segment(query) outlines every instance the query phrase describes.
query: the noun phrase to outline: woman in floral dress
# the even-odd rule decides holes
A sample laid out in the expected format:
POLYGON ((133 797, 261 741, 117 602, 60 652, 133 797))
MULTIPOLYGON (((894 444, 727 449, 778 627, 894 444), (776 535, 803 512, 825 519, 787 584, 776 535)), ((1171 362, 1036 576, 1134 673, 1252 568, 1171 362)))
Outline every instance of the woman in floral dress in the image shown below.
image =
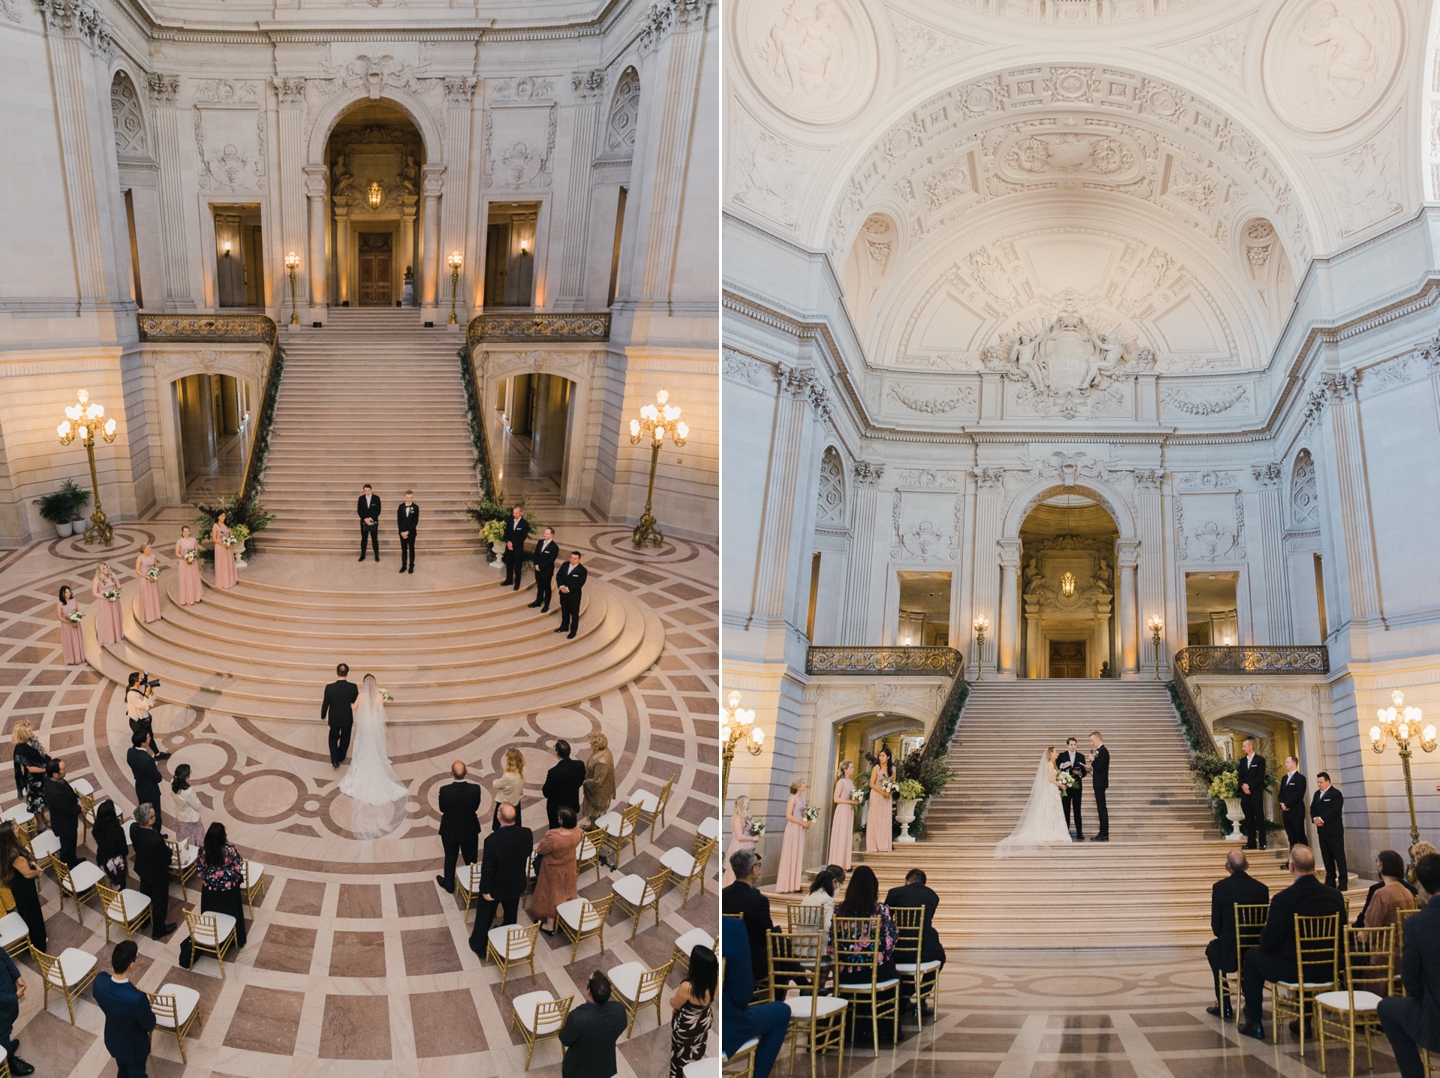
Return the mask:
POLYGON ((687 978, 679 986, 670 1003, 674 1010, 671 1023, 672 1047, 668 1078, 684 1078, 685 1065, 703 1058, 713 1019, 712 1007, 718 982, 718 959, 710 947, 698 944, 690 953, 687 978))
POLYGON ((224 825, 217 821, 210 825, 198 857, 197 874, 201 884, 201 913, 228 913, 236 919, 236 945, 243 948, 247 939, 242 890, 244 879, 244 860, 235 847, 229 843, 224 825))

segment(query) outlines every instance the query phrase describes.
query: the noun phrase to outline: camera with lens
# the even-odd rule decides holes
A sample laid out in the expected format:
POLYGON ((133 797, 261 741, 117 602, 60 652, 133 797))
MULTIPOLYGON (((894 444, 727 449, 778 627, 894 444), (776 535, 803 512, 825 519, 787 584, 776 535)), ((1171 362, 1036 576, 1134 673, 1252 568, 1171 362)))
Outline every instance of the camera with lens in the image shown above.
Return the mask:
POLYGON ((148 694, 161 686, 161 682, 157 679, 152 679, 147 671, 141 674, 140 679, 134 687, 139 690, 148 694))

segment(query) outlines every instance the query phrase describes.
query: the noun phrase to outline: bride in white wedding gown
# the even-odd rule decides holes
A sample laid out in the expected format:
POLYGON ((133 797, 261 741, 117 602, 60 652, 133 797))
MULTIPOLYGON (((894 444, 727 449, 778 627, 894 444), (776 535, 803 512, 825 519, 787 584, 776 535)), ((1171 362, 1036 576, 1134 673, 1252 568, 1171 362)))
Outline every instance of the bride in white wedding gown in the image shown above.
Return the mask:
POLYGON ((373 675, 367 674, 363 680, 354 714, 354 737, 351 762, 339 786, 340 791, 361 804, 372 805, 388 805, 409 794, 407 787, 400 783, 389 759, 386 741, 386 715, 380 689, 373 675))
POLYGON ((1054 845, 1073 841, 1061 805, 1062 790, 1055 777, 1057 750, 1051 746, 1040 763, 1030 796, 1015 828, 1009 836, 996 845, 995 858, 1003 858, 1028 853, 1044 853, 1054 845))

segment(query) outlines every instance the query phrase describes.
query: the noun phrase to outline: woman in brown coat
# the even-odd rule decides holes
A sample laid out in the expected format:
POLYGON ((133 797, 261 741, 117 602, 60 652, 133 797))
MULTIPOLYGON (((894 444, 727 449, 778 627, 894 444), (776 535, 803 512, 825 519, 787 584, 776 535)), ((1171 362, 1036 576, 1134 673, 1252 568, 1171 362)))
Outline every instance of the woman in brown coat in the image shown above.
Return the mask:
POLYGON ((613 756, 608 747, 608 740, 604 732, 594 731, 588 736, 592 752, 586 764, 586 777, 583 784, 584 798, 584 812, 593 826, 598 819, 607 812, 616 794, 616 786, 613 756))
POLYGON ((579 897, 577 877, 577 863, 576 850, 583 839, 583 833, 576 825, 576 813, 568 807, 561 807, 557 814, 558 828, 549 830, 541 840, 534 852, 539 859, 535 889, 528 912, 532 918, 542 922, 542 931, 553 936, 555 929, 554 922, 558 905, 579 897))

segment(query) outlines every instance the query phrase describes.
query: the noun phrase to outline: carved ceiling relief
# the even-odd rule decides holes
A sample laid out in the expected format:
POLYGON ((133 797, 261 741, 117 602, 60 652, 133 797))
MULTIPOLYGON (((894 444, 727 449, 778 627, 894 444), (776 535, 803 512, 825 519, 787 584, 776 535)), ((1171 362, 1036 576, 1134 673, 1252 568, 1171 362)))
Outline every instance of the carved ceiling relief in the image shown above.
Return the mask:
POLYGON ((804 149, 758 125, 742 108, 736 107, 733 120, 734 137, 728 152, 733 201, 753 212, 792 230, 798 221, 799 202, 807 176, 823 156, 822 152, 804 149))
POLYGON ((782 112, 808 123, 831 123, 850 118, 865 105, 875 84, 877 62, 875 32, 862 10, 850 0, 784 0, 774 4, 743 5, 736 16, 736 33, 743 47, 737 51, 742 68, 760 91, 782 112))
POLYGON ((1377 136, 1340 156, 1322 160, 1320 168, 1329 188, 1342 236, 1351 236, 1400 213, 1404 207, 1401 140, 1397 119, 1377 136))
POLYGON ((891 559, 922 563, 958 561, 963 530, 964 493, 952 494, 896 490, 892 503, 893 540, 890 555, 891 559))
POLYGON ((893 29, 895 46, 902 70, 906 75, 960 58, 982 47, 914 20, 893 9, 887 11, 893 29))
POLYGON ((1339 130, 1363 116, 1384 92, 1397 71, 1401 46, 1401 18, 1392 0, 1291 0, 1275 23, 1268 40, 1262 70, 1267 96, 1281 118, 1297 130, 1319 133, 1339 130))
POLYGON ((1238 491, 1231 493, 1202 493, 1177 495, 1174 500, 1177 557, 1181 561, 1229 562, 1245 560, 1244 514, 1243 495, 1238 491))
POLYGON ((308 80, 303 91, 306 101, 306 141, 312 137, 315 124, 329 100, 339 94, 363 91, 370 100, 377 100, 388 91, 403 91, 424 103, 427 121, 433 124, 442 146, 446 135, 445 110, 447 79, 440 77, 422 77, 421 70, 388 54, 376 56, 364 54, 338 66, 321 55, 317 60, 323 77, 308 80))

